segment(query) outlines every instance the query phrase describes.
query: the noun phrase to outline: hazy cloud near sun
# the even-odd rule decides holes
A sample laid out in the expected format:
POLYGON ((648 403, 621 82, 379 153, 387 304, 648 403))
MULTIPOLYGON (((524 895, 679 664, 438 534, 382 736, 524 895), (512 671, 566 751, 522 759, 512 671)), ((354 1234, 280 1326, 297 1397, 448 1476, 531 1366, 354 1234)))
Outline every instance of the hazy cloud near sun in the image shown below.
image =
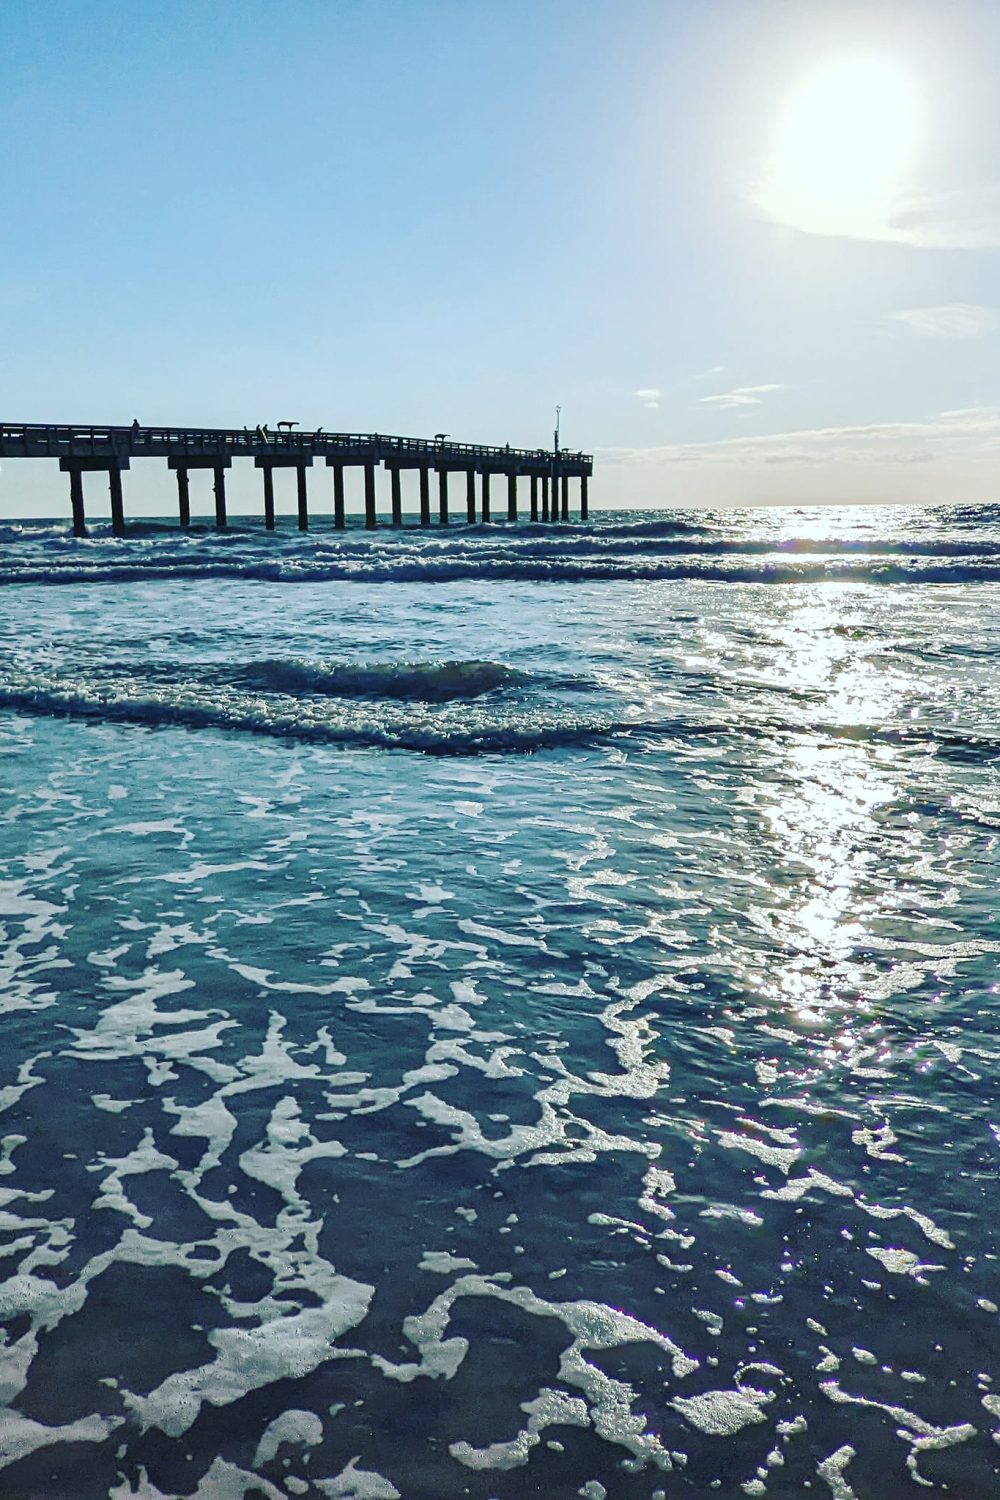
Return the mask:
POLYGON ((846 203, 835 199, 789 197, 777 181, 767 177, 748 186, 744 197, 763 218, 810 235, 895 243, 922 249, 949 250, 979 250, 1000 248, 1000 183, 939 193, 888 193, 846 203))
POLYGON ((735 409, 762 404, 764 395, 783 389, 781 383, 765 383, 757 385, 735 388, 727 392, 706 396, 699 398, 699 403, 715 405, 722 409, 735 409))
POLYGON ((934 338, 951 340, 980 338, 1000 326, 1000 311, 994 308, 975 304, 955 303, 944 305, 900 310, 890 315, 894 320, 904 324, 918 333, 934 338))
POLYGON ((637 390, 633 393, 647 409, 655 410, 659 408, 662 395, 662 391, 658 388, 643 388, 637 390))

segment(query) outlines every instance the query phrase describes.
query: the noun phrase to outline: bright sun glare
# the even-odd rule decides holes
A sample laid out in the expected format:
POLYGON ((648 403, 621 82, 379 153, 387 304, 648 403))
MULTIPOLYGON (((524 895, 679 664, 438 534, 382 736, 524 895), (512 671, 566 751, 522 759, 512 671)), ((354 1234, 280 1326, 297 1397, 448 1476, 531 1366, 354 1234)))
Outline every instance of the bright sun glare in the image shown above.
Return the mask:
POLYGON ((833 60, 807 76, 789 97, 780 119, 767 197, 781 218, 815 232, 858 232, 885 221, 891 199, 913 157, 917 132, 917 106, 910 80, 899 66, 886 58, 862 57, 833 60))

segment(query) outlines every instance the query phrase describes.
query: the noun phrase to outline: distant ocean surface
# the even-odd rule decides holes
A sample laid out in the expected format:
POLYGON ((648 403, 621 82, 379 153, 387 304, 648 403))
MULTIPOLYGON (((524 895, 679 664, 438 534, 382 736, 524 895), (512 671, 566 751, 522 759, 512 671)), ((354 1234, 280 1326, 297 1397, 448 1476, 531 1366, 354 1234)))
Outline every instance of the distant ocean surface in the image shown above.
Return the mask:
POLYGON ((886 508, 605 513, 587 526, 299 533, 236 520, 228 534, 148 524, 75 542, 64 523, 0 523, 0 1493, 1 1500, 477 1500, 890 1499, 923 1493, 992 1500, 1000 1493, 1000 508, 886 508))

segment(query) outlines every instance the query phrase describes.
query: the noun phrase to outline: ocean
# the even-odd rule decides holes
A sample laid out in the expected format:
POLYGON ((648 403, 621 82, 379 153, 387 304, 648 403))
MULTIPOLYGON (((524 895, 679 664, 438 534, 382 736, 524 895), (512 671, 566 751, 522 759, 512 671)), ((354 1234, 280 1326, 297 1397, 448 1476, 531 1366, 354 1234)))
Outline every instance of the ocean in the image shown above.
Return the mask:
POLYGON ((64 521, 0 525, 0 1321, 0 1495, 6 1500, 320 1500, 516 1500, 530 1496, 591 1500, 995 1498, 1000 1491, 1000 1008, 999 995, 1000 507, 607 512, 586 526, 386 531, 192 530, 148 524, 75 542, 64 521))

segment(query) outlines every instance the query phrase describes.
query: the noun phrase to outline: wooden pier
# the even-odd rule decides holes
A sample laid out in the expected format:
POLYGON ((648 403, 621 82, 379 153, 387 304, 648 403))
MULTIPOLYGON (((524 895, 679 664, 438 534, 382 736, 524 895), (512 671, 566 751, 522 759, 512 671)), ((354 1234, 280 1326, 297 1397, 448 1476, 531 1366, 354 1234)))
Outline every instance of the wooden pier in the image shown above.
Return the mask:
POLYGON ((579 479, 579 520, 588 518, 588 482, 593 470, 592 456, 562 449, 536 450, 457 443, 441 436, 431 440, 391 436, 298 431, 283 423, 279 428, 196 429, 132 426, 0 424, 0 459, 55 458, 69 478, 73 533, 86 535, 83 474, 94 472, 108 474, 113 532, 125 533, 123 474, 134 458, 164 458, 176 476, 179 525, 190 527, 190 471, 204 470, 212 473, 215 527, 227 528, 226 475, 235 458, 251 458, 262 473, 264 527, 275 528, 274 468, 296 469, 298 529, 309 529, 308 469, 321 459, 332 472, 332 513, 335 528, 345 528, 344 470, 352 465, 364 470, 364 521, 369 530, 378 526, 376 469, 389 470, 391 526, 402 526, 402 470, 418 471, 420 526, 431 526, 431 472, 437 475, 437 525, 451 524, 449 476, 465 476, 463 520, 468 524, 493 521, 491 483, 494 476, 506 477, 505 520, 516 523, 520 517, 518 479, 527 478, 530 487, 529 520, 552 524, 570 522, 569 479, 579 479), (477 476, 481 508, 477 517, 477 476))

